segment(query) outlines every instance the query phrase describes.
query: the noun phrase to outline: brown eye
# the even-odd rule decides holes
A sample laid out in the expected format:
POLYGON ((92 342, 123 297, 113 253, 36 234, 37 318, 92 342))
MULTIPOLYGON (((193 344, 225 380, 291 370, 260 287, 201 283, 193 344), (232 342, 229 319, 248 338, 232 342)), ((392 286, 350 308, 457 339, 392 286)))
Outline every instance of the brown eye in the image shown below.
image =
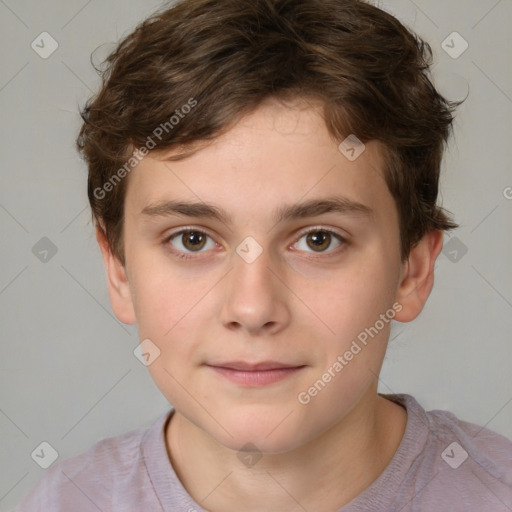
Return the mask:
POLYGON ((307 241, 308 245, 316 251, 322 251, 329 247, 331 240, 331 235, 324 231, 318 231, 316 232, 312 232, 307 235, 307 241))
POLYGON ((326 253, 331 252, 338 247, 342 245, 346 241, 339 235, 329 230, 316 229, 303 235, 296 244, 300 250, 304 250, 306 252, 326 253), (305 244, 301 244, 306 247, 300 247, 302 239, 305 239, 305 244), (337 242, 338 246, 330 247, 333 245, 333 241, 337 242), (333 250, 328 251, 329 247, 333 250))
POLYGON ((182 233, 182 242, 185 248, 193 251, 202 249, 206 242, 206 236, 200 232, 194 231, 190 231, 182 233))
POLYGON ((215 248, 215 242, 204 232, 197 230, 187 229, 189 230, 183 230, 168 237, 167 241, 175 250, 175 252, 186 254, 204 252, 202 249, 211 249, 215 248), (210 246, 206 247, 209 241, 210 239, 210 246))

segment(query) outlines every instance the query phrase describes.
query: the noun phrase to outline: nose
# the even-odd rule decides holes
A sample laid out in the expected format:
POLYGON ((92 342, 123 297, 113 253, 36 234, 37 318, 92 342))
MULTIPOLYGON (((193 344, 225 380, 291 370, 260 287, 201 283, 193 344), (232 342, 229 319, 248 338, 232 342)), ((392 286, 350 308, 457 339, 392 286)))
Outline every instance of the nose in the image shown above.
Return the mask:
POLYGON ((268 251, 264 250, 254 261, 242 258, 237 252, 233 256, 233 268, 226 277, 227 281, 221 314, 221 321, 229 330, 242 330, 252 334, 274 334, 285 328, 290 322, 290 313, 287 303, 290 293, 286 286, 286 271, 281 266, 277 267, 273 263, 268 251))

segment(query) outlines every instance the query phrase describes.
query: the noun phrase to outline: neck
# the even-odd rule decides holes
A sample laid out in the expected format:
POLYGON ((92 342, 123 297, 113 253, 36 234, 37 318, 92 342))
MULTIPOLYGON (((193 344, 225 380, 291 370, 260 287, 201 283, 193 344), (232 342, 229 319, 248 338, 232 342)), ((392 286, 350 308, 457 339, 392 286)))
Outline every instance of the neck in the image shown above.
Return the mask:
POLYGON ((246 511, 274 510, 330 512, 347 504, 371 484, 382 472, 394 455, 404 433, 407 414, 402 407, 377 395, 373 388, 357 405, 353 410, 329 430, 307 444, 289 452, 274 454, 266 454, 252 466, 248 467, 241 462, 236 452, 223 446, 176 411, 167 426, 166 439, 170 459, 179 479, 192 498, 205 509, 216 512, 239 512, 241 503, 246 511))

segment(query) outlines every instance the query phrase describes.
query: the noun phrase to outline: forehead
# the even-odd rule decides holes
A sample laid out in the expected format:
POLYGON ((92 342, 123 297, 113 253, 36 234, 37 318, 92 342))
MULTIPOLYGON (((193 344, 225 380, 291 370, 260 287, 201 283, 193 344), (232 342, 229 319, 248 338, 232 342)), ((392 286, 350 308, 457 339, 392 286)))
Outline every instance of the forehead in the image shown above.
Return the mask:
POLYGON ((322 116, 321 105, 302 101, 285 105, 276 101, 267 101, 224 134, 207 143, 201 143, 186 158, 175 160, 182 152, 175 150, 150 154, 139 163, 129 176, 126 204, 127 210, 138 215, 170 200, 219 205, 223 215, 231 220, 245 216, 246 220, 265 217, 275 220, 279 206, 335 196, 375 211, 393 209, 394 204, 384 179, 382 146, 376 141, 371 141, 362 146, 351 148, 352 139, 340 149, 339 144, 329 133, 322 116))

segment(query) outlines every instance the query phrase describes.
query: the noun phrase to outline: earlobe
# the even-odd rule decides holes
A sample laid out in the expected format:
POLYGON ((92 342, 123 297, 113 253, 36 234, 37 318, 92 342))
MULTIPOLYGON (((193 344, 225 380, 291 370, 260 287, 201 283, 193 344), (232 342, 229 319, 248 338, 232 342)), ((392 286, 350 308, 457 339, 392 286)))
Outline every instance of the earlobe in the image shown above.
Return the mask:
POLYGON ((104 233, 99 227, 96 227, 96 238, 100 247, 106 270, 109 295, 113 312, 120 321, 126 324, 132 324, 136 323, 136 319, 131 292, 125 266, 119 260, 112 252, 108 242, 104 233))
POLYGON ((397 300, 402 306, 402 310, 396 314, 395 320, 402 322, 407 322, 411 321, 419 315, 423 308, 431 292, 434 281, 434 268, 435 262, 443 246, 443 231, 438 230, 428 232, 411 250, 408 258, 404 265, 399 288, 397 294, 397 300))

